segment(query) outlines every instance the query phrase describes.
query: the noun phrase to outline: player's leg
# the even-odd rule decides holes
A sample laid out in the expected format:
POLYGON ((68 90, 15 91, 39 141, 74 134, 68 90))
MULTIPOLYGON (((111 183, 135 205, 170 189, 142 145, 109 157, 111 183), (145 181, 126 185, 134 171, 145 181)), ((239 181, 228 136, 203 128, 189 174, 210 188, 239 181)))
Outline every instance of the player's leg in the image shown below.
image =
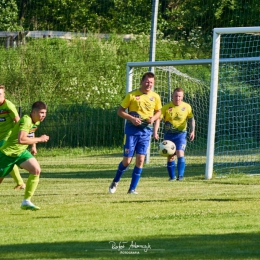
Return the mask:
POLYGON ((115 193, 118 185, 119 180, 120 182, 121 177, 127 168, 130 163, 132 159, 132 157, 123 157, 123 159, 119 164, 117 169, 116 174, 114 178, 109 187, 109 193, 115 193))
POLYGON ((109 187, 109 192, 111 193, 115 193, 116 190, 119 182, 123 174, 131 162, 134 154, 135 144, 136 140, 135 136, 133 136, 125 135, 124 140, 124 146, 123 159, 119 164, 117 169, 116 174, 114 178, 109 187))
MULTIPOLYGON (((18 167, 15 164, 13 168, 10 173, 10 174, 13 178, 17 185, 13 188, 17 190, 24 189, 25 189, 25 183, 24 183, 19 171, 18 167)), ((0 178, 0 185, 4 179, 5 178, 0 178)))
POLYGON ((132 178, 130 186, 128 192, 130 194, 138 194, 135 190, 139 182, 141 175, 145 158, 150 142, 150 135, 143 135, 141 136, 137 136, 138 140, 137 140, 135 149, 136 151, 136 163, 132 173, 132 178))
POLYGON ((185 163, 184 151, 180 150, 179 150, 177 151, 176 151, 178 159, 177 160, 178 177, 177 180, 181 181, 182 179, 183 181, 185 169, 186 164, 185 163))
POLYGON ((20 161, 21 163, 19 164, 21 167, 29 172, 29 176, 27 181, 25 190, 24 199, 22 202, 21 208, 24 209, 36 210, 40 209, 40 208, 34 205, 31 201, 31 199, 35 192, 37 188, 39 181, 40 174, 41 170, 40 166, 37 160, 27 151, 25 151, 21 156, 20 161))
POLYGON ((0 184, 1 184, 5 177, 12 171, 13 167, 15 164, 15 157, 10 157, 1 152, 0 153, 0 163, 1 167, 0 168, 0 184))
POLYGON ((145 160, 145 155, 141 154, 137 154, 136 157, 136 164, 134 168, 132 173, 132 177, 130 185, 128 192, 130 194, 139 194, 136 192, 136 188, 139 182, 143 168, 143 164, 145 160))
POLYGON ((13 188, 17 190, 18 190, 26 188, 25 187, 25 183, 24 183, 19 171, 18 167, 16 166, 18 165, 14 165, 13 169, 10 173, 10 174, 13 178, 17 185, 13 188))
MULTIPOLYGON (((175 161, 176 151, 175 153, 173 156, 169 156, 167 159, 167 169, 169 177, 169 181, 175 181, 176 179, 175 173, 175 169, 176 165, 175 166, 175 161)), ((182 146, 181 145, 178 141, 178 136, 175 134, 167 134, 165 135, 164 136, 164 140, 168 140, 173 141, 176 147, 176 149, 182 146), (178 147, 177 146, 178 144, 178 147)))
MULTIPOLYGON (((13 178, 15 182, 17 185, 14 189, 20 190, 18 189, 23 189, 25 188, 25 184, 22 179, 18 168, 15 164, 13 168, 13 169, 10 173, 10 174, 13 178)), ((3 141, 0 141, 0 147, 4 144, 5 140, 1 140, 3 141)), ((4 180, 4 178, 0 178, 0 182, 1 184, 3 180, 4 180)))
POLYGON ((117 171, 114 179, 112 180, 115 182, 119 182, 121 178, 121 177, 127 168, 130 163, 131 163, 132 157, 126 157, 124 156, 122 161, 119 163, 117 171))
POLYGON ((187 133, 182 133, 178 134, 175 134, 173 139, 171 140, 175 143, 176 147, 177 162, 177 167, 178 173, 177 180, 181 181, 184 177, 185 168, 186 164, 185 163, 185 159, 184 154, 187 142, 186 137, 187 133))
POLYGON ((174 155, 170 156, 168 156, 167 161, 167 169, 169 177, 169 181, 173 181, 176 180, 175 171, 175 156, 176 152, 174 155))

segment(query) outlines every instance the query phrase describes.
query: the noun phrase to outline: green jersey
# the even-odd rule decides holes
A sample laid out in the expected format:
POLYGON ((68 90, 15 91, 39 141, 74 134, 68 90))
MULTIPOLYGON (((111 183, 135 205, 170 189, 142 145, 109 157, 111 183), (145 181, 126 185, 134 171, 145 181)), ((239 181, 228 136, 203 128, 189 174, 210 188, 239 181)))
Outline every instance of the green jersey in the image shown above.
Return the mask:
POLYGON ((14 119, 18 114, 17 110, 14 104, 8 100, 4 99, 6 100, 0 105, 0 141, 5 140, 7 139, 11 131, 15 124, 14 119))
POLYGON ((31 117, 25 114, 13 128, 9 137, 2 147, 1 146, 0 151, 4 153, 5 155, 13 157, 19 156, 23 151, 27 149, 28 145, 20 144, 18 142, 18 135, 20 131, 24 131, 28 133, 28 136, 36 131, 40 123, 40 122, 33 123, 31 117))

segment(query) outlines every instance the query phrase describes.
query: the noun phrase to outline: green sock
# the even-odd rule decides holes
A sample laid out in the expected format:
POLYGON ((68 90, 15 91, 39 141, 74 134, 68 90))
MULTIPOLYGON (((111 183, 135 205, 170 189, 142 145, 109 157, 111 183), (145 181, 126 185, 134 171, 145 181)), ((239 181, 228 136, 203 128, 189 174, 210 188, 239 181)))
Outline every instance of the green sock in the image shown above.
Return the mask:
POLYGON ((29 200, 30 200, 34 193, 38 185, 39 181, 39 175, 36 175, 30 174, 27 181, 25 191, 24 199, 29 200))
POLYGON ((13 178, 17 185, 22 185, 24 183, 19 171, 17 164, 16 166, 15 164, 11 172, 10 173, 10 174, 13 178))

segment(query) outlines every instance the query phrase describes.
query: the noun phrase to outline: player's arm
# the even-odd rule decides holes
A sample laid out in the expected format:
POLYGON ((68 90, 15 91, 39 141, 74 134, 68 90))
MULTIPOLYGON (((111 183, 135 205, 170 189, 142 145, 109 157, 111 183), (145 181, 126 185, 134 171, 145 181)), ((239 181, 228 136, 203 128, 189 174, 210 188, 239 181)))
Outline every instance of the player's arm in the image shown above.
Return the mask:
POLYGON ((118 109, 117 113, 118 115, 119 116, 124 119, 128 120, 133 124, 136 126, 140 125, 142 122, 140 118, 135 117, 131 115, 126 112, 126 109, 121 106, 118 109))
POLYGON ((153 134, 153 135, 156 140, 159 140, 158 130, 159 130, 161 120, 163 119, 159 118, 155 121, 154 125, 153 134))
POLYGON ((157 119, 159 119, 161 115, 161 110, 156 110, 153 116, 149 118, 151 119, 147 120, 149 124, 153 124, 156 120, 157 122, 157 119))
POLYGON ((32 155, 36 155, 37 153, 37 151, 36 144, 32 144, 31 149, 31 153, 32 155))
POLYGON ((28 137, 28 132, 21 130, 20 132, 19 130, 18 137, 18 143, 21 144, 27 145, 31 145, 41 142, 47 142, 49 140, 49 136, 45 135, 43 135, 39 137, 28 137))
MULTIPOLYGON (((31 153, 32 155, 36 155, 37 153, 36 143, 35 143, 31 145, 31 153)), ((33 137, 35 137, 35 135, 33 132, 33 137)))
POLYGON ((195 119, 193 118, 189 118, 191 119, 188 119, 190 131, 190 141, 193 141, 195 137, 195 119))
POLYGON ((19 115, 15 116, 14 119, 15 123, 17 123, 20 119, 19 115))

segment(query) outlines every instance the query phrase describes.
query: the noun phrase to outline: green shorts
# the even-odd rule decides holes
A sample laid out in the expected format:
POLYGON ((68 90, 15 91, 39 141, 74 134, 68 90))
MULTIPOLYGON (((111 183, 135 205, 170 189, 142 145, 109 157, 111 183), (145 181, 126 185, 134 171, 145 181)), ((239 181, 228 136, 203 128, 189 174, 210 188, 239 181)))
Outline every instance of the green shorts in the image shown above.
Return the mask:
POLYGON ((15 157, 8 156, 3 153, 0 150, 0 178, 2 178, 9 174, 12 170, 15 164, 19 166, 24 162, 31 158, 35 158, 34 157, 28 150, 24 150, 19 156, 15 157))

